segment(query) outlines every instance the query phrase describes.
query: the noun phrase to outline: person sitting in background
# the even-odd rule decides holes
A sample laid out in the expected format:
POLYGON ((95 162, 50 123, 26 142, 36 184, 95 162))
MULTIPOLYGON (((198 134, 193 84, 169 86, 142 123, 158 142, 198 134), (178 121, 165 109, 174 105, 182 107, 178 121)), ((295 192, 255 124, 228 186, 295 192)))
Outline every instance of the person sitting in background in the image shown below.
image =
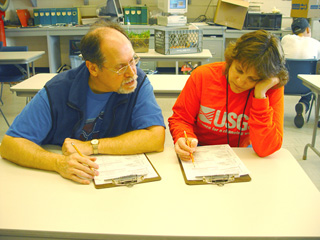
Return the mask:
POLYGON ((94 162, 95 158, 88 156, 94 154, 133 154, 157 151, 163 151, 165 135, 165 126, 161 110, 155 99, 152 86, 144 72, 135 66, 139 61, 139 57, 135 53, 130 42, 123 29, 116 23, 102 21, 93 25, 87 34, 81 40, 80 49, 85 62, 77 68, 61 73, 56 76, 45 85, 16 118, 4 137, 1 146, 1 154, 3 158, 23 166, 59 172, 62 177, 84 184, 89 184, 91 179, 98 174, 98 165, 94 162), (46 150, 39 145, 52 144, 62 146, 62 154, 53 153, 46 150), (72 145, 73 142, 77 147, 84 156, 80 156, 72 145))
MULTIPOLYGON (((281 43, 285 54, 285 58, 302 59, 320 59, 320 42, 317 40, 311 37, 311 29, 308 20, 304 18, 297 18, 293 20, 291 27, 293 34, 291 35, 286 35, 282 38, 281 43)), ((300 98, 299 102, 295 105, 296 115, 294 121, 295 125, 299 128, 303 127, 305 120, 305 116, 309 109, 312 95, 310 94, 300 98)))
POLYGON ((225 52, 226 62, 216 62, 200 66, 192 72, 186 84, 173 107, 173 114, 169 119, 169 128, 175 144, 175 151, 182 160, 190 160, 190 153, 196 152, 196 145, 207 145, 228 144, 232 147, 246 147, 251 144, 255 152, 261 157, 268 156, 282 147, 283 135, 284 103, 284 86, 288 79, 288 73, 285 66, 285 60, 280 41, 277 37, 264 30, 259 30, 242 35, 235 43, 229 44, 225 52), (191 144, 190 148, 186 143, 184 132, 185 130, 191 144))

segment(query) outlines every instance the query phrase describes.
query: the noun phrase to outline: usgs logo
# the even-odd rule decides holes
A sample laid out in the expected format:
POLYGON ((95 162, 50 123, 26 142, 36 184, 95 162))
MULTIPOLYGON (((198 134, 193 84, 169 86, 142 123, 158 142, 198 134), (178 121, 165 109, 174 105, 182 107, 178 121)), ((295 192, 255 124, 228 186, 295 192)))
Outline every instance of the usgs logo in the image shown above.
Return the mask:
POLYGON ((249 118, 247 115, 243 114, 239 114, 239 115, 233 112, 228 113, 228 119, 227 117, 227 113, 220 110, 212 109, 202 106, 201 105, 199 115, 198 117, 200 121, 204 123, 209 127, 208 125, 213 128, 222 128, 227 127, 227 121, 229 125, 228 127, 231 131, 231 129, 238 130, 242 129, 242 131, 246 131, 248 128, 248 122, 249 118), (242 121, 242 125, 241 127, 241 123, 242 121))

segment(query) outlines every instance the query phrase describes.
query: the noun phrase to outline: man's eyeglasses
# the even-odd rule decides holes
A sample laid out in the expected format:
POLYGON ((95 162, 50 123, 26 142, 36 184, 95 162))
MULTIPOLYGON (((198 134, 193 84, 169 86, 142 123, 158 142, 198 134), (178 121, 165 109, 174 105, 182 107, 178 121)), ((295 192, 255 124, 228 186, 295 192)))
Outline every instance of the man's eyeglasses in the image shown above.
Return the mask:
POLYGON ((119 75, 121 75, 125 73, 126 72, 129 65, 133 68, 134 67, 139 63, 140 57, 136 54, 134 54, 133 59, 129 61, 129 62, 126 66, 122 67, 117 70, 115 70, 102 66, 104 68, 108 70, 118 74, 119 75))

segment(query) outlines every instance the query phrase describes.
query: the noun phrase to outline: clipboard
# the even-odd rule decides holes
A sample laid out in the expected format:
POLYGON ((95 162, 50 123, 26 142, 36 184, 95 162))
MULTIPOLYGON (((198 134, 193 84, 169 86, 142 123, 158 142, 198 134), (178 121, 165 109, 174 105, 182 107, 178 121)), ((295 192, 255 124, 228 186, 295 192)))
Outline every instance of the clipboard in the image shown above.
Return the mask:
MULTIPOLYGON (((111 178, 110 179, 106 176, 100 176, 102 177, 106 177, 106 182, 104 183, 98 182, 95 177, 93 181, 93 182, 96 189, 108 188, 115 187, 123 186, 132 187, 137 184, 150 182, 157 181, 161 180, 161 177, 149 159, 146 155, 147 154, 138 154, 134 155, 109 155, 106 157, 111 158, 121 158, 121 157, 129 159, 132 157, 136 156, 140 156, 144 159, 148 169, 148 174, 138 174, 140 173, 134 174, 128 174, 130 175, 125 174, 122 176, 111 178)), ((102 156, 103 158, 103 155, 99 155, 102 156)))
MULTIPOLYGON (((216 175, 214 174, 199 176, 199 179, 191 179, 193 180, 188 179, 187 175, 184 168, 182 161, 177 155, 179 163, 184 180, 187 185, 200 185, 209 184, 214 185, 223 186, 228 183, 248 182, 252 180, 249 174, 240 175, 238 174, 218 174, 216 175)), ((235 154, 229 145, 216 145, 211 147, 220 147, 218 146, 226 147, 227 151, 232 151, 233 154, 235 154)), ((205 147, 209 147, 211 146, 207 146, 205 147)), ((238 157, 237 158, 241 161, 238 157)))

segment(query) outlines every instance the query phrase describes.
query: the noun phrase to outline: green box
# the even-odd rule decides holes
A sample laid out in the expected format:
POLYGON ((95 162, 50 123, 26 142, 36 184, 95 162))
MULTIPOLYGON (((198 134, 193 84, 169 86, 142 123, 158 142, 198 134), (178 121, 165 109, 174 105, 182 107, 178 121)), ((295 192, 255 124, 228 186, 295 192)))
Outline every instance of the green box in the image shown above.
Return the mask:
POLYGON ((136 25, 137 23, 137 11, 136 7, 132 6, 130 8, 130 15, 131 15, 130 19, 131 21, 130 20, 131 25, 136 25))
POLYGON ((33 9, 34 21, 34 25, 36 26, 40 25, 40 9, 33 9))
POLYGON ((68 24, 71 24, 72 22, 72 8, 66 8, 66 22, 64 23, 68 24))
POLYGON ((73 9, 72 7, 72 21, 71 23, 75 25, 79 24, 79 17, 78 8, 74 7, 73 9))
POLYGON ((148 23, 148 11, 146 6, 142 6, 141 9, 142 14, 141 12, 141 17, 140 24, 143 25, 147 25, 148 23))
POLYGON ((137 19, 136 23, 137 25, 141 25, 142 15, 141 7, 137 6, 136 9, 136 15, 137 15, 136 19, 137 19))
POLYGON ((62 10, 61 8, 57 8, 56 11, 57 20, 57 24, 62 24, 63 23, 62 10))
POLYGON ((124 12, 124 24, 127 25, 128 25, 129 22, 131 25, 131 11, 130 6, 127 6, 123 8, 124 12))
POLYGON ((57 21, 56 8, 52 8, 51 7, 50 12, 51 25, 56 25, 57 21))

